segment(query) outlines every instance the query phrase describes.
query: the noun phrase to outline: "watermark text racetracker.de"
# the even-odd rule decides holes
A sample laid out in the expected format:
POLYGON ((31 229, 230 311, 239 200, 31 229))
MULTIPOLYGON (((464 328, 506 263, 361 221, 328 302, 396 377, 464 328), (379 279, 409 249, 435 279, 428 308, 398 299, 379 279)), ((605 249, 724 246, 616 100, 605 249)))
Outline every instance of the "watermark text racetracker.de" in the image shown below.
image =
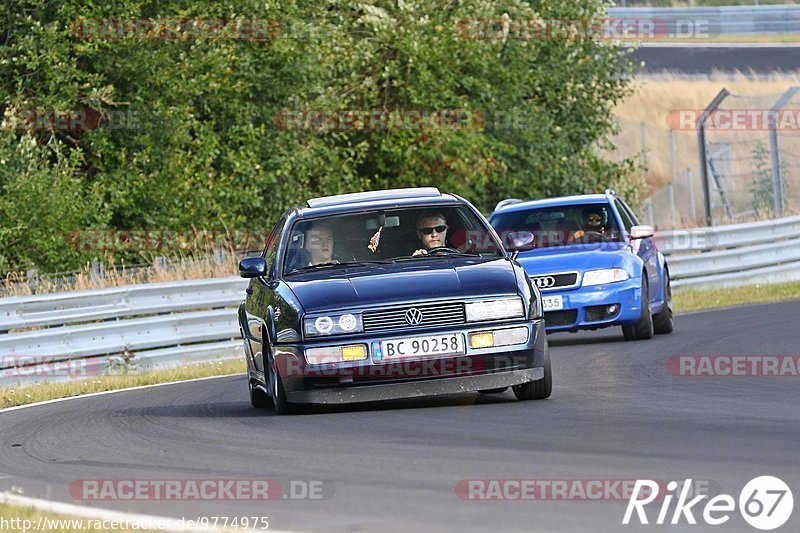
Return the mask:
POLYGON ((333 486, 329 481, 317 480, 238 479, 81 479, 71 482, 69 488, 70 496, 77 501, 208 501, 227 500, 256 501, 279 500, 320 500, 332 498, 334 490, 333 486))
POLYGON ((721 355, 673 355, 666 361, 666 369, 670 375, 678 377, 800 377, 800 356, 796 355, 742 354, 725 354, 721 355))
MULTIPOLYGON (((638 481, 634 479, 465 479, 456 483, 455 492, 459 499, 473 501, 621 501, 629 500, 635 493, 635 488, 638 481)), ((719 484, 710 480, 695 480, 691 488, 694 493, 705 494, 718 490, 719 484)), ((654 499, 664 492, 668 481, 656 481, 654 486, 649 486, 641 490, 649 496, 652 492, 654 499)))
MULTIPOLYGON (((717 526, 725 524, 733 517, 737 507, 737 499, 728 494, 719 494, 709 498, 708 494, 691 495, 692 479, 687 479, 682 482, 670 481, 667 485, 665 494, 661 488, 660 483, 654 480, 637 480, 622 520, 623 525, 637 524, 676 525, 683 524, 698 525, 697 514, 706 525, 717 526), (658 504, 650 508, 649 516, 645 508, 657 500, 659 495, 663 496, 658 504), (653 511, 657 509, 658 513, 653 522, 653 511)), ((772 476, 760 476, 747 482, 738 496, 738 509, 741 516, 749 525, 760 530, 773 530, 785 524, 791 516, 793 509, 793 495, 788 485, 780 479, 772 476)))
POLYGON ((665 41, 678 39, 685 40, 689 39, 706 40, 719 34, 720 24, 716 20, 693 18, 687 19, 612 17, 607 18, 555 19, 527 18, 513 18, 512 17, 488 18, 460 19, 455 23, 455 34, 462 39, 484 40, 505 42, 510 41, 562 40, 665 41))

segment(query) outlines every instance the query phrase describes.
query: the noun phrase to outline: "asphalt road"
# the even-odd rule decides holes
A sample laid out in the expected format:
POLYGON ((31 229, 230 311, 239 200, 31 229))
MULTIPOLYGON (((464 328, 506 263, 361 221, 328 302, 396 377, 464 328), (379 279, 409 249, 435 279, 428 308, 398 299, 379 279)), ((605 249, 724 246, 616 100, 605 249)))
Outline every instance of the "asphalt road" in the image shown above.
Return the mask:
POLYGON ((734 47, 672 46, 666 47, 648 46, 637 49, 632 56, 635 61, 644 61, 645 65, 642 71, 648 73, 667 71, 688 74, 710 74, 715 71, 729 72, 740 71, 746 73, 752 72, 760 74, 800 70, 800 47, 748 47, 740 46, 734 47))
MULTIPOLYGON (((460 530, 523 531, 659 531, 659 526, 621 526, 627 501, 472 501, 459 499, 454 488, 463 479, 607 480, 655 479, 708 481, 713 490, 737 496, 747 481, 759 475, 777 475, 791 486, 800 505, 800 398, 798 377, 677 377, 667 372, 666 362, 672 355, 771 354, 797 355, 800 301, 698 313, 678 317, 675 333, 648 341, 623 342, 619 329, 551 336, 555 392, 549 401, 517 402, 510 392, 495 396, 469 394, 330 409, 310 415, 282 416, 249 408, 243 375, 75 400, 0 413, 0 479, 0 488, 19 487, 26 495, 70 502, 69 483, 83 479, 278 479, 286 490, 290 480, 322 480, 324 499, 306 500, 180 502, 170 501, 96 502, 90 505, 162 516, 267 516, 272 529, 357 531, 460 530)), ((726 526, 670 526, 669 531, 755 531, 735 511, 726 526)), ((799 510, 780 531, 798 531, 799 510)), ((655 521, 658 508, 648 514, 655 521)))

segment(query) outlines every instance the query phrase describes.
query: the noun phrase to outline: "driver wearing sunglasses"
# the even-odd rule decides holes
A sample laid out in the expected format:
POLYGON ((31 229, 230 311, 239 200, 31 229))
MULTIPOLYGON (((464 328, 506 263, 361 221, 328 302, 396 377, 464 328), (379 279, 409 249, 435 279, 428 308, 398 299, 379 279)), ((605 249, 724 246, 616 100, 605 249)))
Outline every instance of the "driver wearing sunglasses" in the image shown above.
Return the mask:
POLYGON ((416 223, 416 227, 417 235, 424 247, 415 251, 412 255, 414 256, 427 255, 429 250, 446 246, 445 242, 447 234, 448 226, 444 217, 441 213, 428 211, 422 214, 418 219, 416 223))

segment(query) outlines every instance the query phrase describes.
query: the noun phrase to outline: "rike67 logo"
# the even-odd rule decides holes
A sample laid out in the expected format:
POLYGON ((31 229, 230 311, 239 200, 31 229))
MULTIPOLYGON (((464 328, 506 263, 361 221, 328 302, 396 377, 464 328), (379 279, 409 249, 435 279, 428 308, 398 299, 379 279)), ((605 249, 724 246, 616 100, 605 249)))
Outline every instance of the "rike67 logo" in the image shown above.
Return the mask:
MULTIPOLYGON (((692 480, 688 479, 681 485, 675 481, 668 482, 666 495, 659 495, 659 483, 651 480, 637 480, 630 498, 622 523, 628 526, 634 517, 634 513, 640 524, 646 525, 651 523, 652 516, 648 517, 645 507, 659 498, 661 506, 654 524, 661 525, 668 523, 674 525, 680 524, 684 519, 686 524, 697 525, 696 513, 700 514, 706 524, 715 526, 727 523, 736 509, 737 503, 733 496, 726 494, 719 494, 700 504, 710 495, 702 494, 689 499, 692 480), (670 509, 676 496, 677 500, 674 509, 670 509)), ((787 522, 793 512, 793 495, 787 484, 777 477, 769 476, 760 476, 749 481, 744 487, 739 495, 738 502, 739 512, 744 520, 754 528, 765 531, 776 529, 787 522)))

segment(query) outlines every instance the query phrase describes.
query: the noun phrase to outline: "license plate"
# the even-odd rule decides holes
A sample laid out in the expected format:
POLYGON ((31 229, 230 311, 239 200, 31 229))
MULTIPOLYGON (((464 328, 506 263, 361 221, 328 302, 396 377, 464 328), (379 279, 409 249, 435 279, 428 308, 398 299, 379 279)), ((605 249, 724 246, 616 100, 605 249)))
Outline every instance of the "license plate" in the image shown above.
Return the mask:
POLYGON ((563 310, 563 300, 561 295, 557 295, 555 296, 542 296, 542 306, 544 311, 563 310))
POLYGON ((461 355, 465 354, 465 343, 463 334, 446 334, 442 335, 418 337, 379 342, 379 349, 374 351, 373 356, 376 360, 386 360, 410 357, 461 355))

